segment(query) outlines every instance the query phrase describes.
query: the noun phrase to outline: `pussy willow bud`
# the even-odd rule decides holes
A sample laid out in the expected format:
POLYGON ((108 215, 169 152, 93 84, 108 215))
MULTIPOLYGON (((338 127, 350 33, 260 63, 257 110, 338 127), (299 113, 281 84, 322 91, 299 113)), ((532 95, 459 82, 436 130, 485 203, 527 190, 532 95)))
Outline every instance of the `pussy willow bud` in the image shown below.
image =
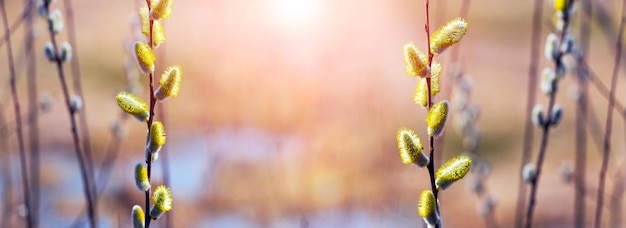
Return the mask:
POLYGON ((522 170, 522 177, 525 182, 529 183, 533 182, 536 178, 537 174, 537 171, 535 165, 532 163, 529 163, 525 164, 522 170))
POLYGON ((60 10, 58 9, 56 9, 51 12, 50 13, 48 17, 49 23, 50 28, 49 26, 50 31, 55 32, 53 33, 58 33, 63 30, 64 24, 62 14, 60 10))
POLYGON ((56 61, 57 56, 53 44, 50 42, 46 42, 46 43, 44 46, 44 50, 46 58, 50 61, 56 61))
POLYGON ((429 162, 429 158, 423 152, 423 147, 421 142, 413 130, 403 127, 397 130, 397 141, 401 159, 404 164, 409 164, 413 163, 421 167, 425 167, 429 162))
POLYGON ((560 180, 566 183, 570 182, 572 178, 573 174, 573 170, 572 165, 568 162, 562 162, 561 166, 559 168, 558 172, 560 180))
POLYGON ((156 48, 158 47, 165 41, 166 37, 165 34, 161 21, 153 21, 153 35, 152 35, 155 49, 156 48))
POLYGON ((406 72, 408 76, 415 77, 417 76, 424 77, 427 75, 428 60, 428 56, 422 52, 417 48, 413 42, 411 42, 403 46, 404 57, 404 61, 406 66, 406 72))
POLYGON ((424 190, 420 195, 418 203, 418 214, 423 217, 424 221, 429 225, 435 225, 439 223, 440 217, 437 211, 436 201, 433 192, 429 190, 424 190))
POLYGON ((33 27, 29 29, 28 30, 27 36, 28 36, 33 39, 39 38, 42 34, 41 29, 37 27, 33 27))
POLYGON ((581 98, 583 93, 582 89, 578 86, 576 85, 572 85, 568 90, 568 97, 572 99, 574 101, 579 101, 581 98))
POLYGON ((466 33, 468 25, 463 18, 455 18, 447 23, 446 25, 442 26, 433 33, 430 39, 430 48, 432 54, 439 54, 446 50, 449 47, 457 43, 463 36, 466 33))
POLYGON ((138 162, 135 166, 134 175, 137 188, 141 191, 146 191, 150 189, 151 187, 148 176, 147 172, 147 168, 144 166, 142 162, 138 162))
POLYGON ((480 136, 479 133, 477 133, 470 135, 465 135, 467 136, 463 137, 462 143, 463 149, 465 149, 467 151, 476 151, 476 150, 478 146, 478 141, 480 136))
POLYGON ((492 213, 494 208, 496 204, 496 200, 492 197, 488 195, 488 196, 485 197, 479 205, 479 206, 478 210, 479 214, 484 215, 482 216, 488 215, 492 213))
POLYGON ((562 61, 561 64, 558 65, 555 71, 556 71, 557 77, 560 79, 564 78, 566 74, 567 70, 566 66, 566 62, 564 61, 562 61))
POLYGON ((157 219, 166 212, 170 211, 172 208, 172 198, 170 190, 167 186, 163 185, 159 185, 154 191, 152 198, 154 205, 151 209, 150 211, 150 215, 152 219, 157 219))
POLYGON ((152 0, 155 1, 155 2, 152 9, 151 16, 154 20, 165 19, 169 18, 171 16, 172 10, 173 0, 152 0))
POLYGON ((164 101, 167 97, 175 97, 179 94, 180 88, 180 83, 182 80, 182 69, 180 65, 175 64, 175 65, 170 66, 165 70, 160 79, 160 87, 156 90, 155 94, 155 98, 160 101, 164 101))
POLYGON ((137 42, 134 44, 134 48, 135 58, 140 68, 144 74, 146 74, 153 73, 155 69, 154 63, 155 61, 155 57, 153 52, 149 45, 145 43, 141 42, 137 42))
POLYGON ((476 164, 472 164, 472 170, 476 176, 480 178, 484 178, 490 173, 491 169, 490 165, 489 165, 484 162, 479 162, 476 164))
POLYGON ((531 122, 537 127, 544 127, 547 121, 544 115, 543 107, 541 104, 537 104, 533 109, 531 115, 531 122))
POLYGON ((69 62, 72 58, 73 54, 71 45, 67 42, 63 42, 61 45, 61 48, 59 56, 61 61, 64 62, 69 62))
POLYGON ((111 130, 114 136, 118 139, 122 139, 126 137, 126 131, 120 122, 117 121, 111 124, 111 130))
POLYGON ((546 67, 542 72, 540 84, 540 88, 543 93, 547 94, 551 94, 555 92, 557 84, 555 83, 558 78, 554 71, 550 68, 546 67))
POLYGON ((561 53, 566 54, 572 53, 571 52, 574 46, 574 41, 571 35, 565 35, 564 39, 561 44, 560 47, 560 49, 561 53))
POLYGON ((150 36, 150 32, 149 13, 150 15, 147 5, 146 7, 145 5, 140 7, 138 12, 141 20, 141 32, 144 36, 148 37, 150 36))
POLYGON ((122 110, 138 119, 140 121, 144 122, 148 121, 149 115, 148 105, 142 99, 131 93, 123 92, 119 92, 116 96, 117 104, 122 110))
POLYGON ((134 205, 132 209, 131 220, 132 225, 133 223, 133 228, 144 228, 145 226, 145 216, 144 212, 140 206, 136 205, 134 205))
POLYGON ((561 105, 557 104, 553 106, 553 108, 550 115, 550 121, 551 126, 555 127, 556 126, 559 124, 562 118, 563 112, 561 105))
POLYGON ((151 156, 151 162, 155 162, 158 157, 158 154, 162 146, 165 144, 166 140, 166 135, 164 127, 162 123, 158 121, 154 121, 150 129, 150 133, 147 145, 146 146, 146 158, 150 152, 151 156))
POLYGON ((77 113, 81 111, 83 106, 83 102, 80 96, 78 95, 73 95, 70 100, 70 109, 72 113, 77 113))
POLYGON ((40 16, 45 19, 48 17, 48 9, 46 5, 45 3, 44 5, 44 1, 38 1, 37 9, 40 16))
MULTIPOLYGON (((428 94, 427 79, 422 77, 418 82, 415 93, 414 98, 415 103, 420 105, 425 108, 427 107, 428 98, 428 94)), ((440 77, 442 70, 441 65, 437 62, 433 62, 432 65, 430 80, 431 80, 431 97, 435 96, 439 93, 441 88, 440 85, 440 77)))
POLYGON ((461 155, 454 157, 449 160, 437 170, 435 184, 438 190, 444 190, 452 184, 457 181, 463 178, 470 170, 472 161, 470 157, 466 155, 461 155))
POLYGON ((555 24, 555 28, 558 33, 563 32, 564 26, 565 26, 565 22, 563 18, 563 13, 559 11, 557 11, 556 14, 557 16, 555 24))
POLYGON ((547 36, 544 52, 546 59, 550 61, 554 61, 558 55, 558 43, 559 43, 557 34, 551 33, 547 36))
POLYGON ((484 190, 484 186, 480 178, 472 178, 471 181, 467 182, 469 187, 471 191, 478 195, 482 194, 484 190))
POLYGON ((427 131, 428 135, 432 136, 437 137, 441 136, 444 131, 449 115, 449 104, 447 100, 444 100, 432 106, 427 115, 426 121, 428 126, 427 131))
POLYGON ((554 0, 553 5, 554 9, 559 12, 565 12, 565 9, 566 11, 570 2, 570 0, 554 0))
POLYGON ((47 92, 43 92, 40 97, 40 107, 43 112, 51 111, 50 110, 54 103, 54 102, 53 98, 51 94, 47 92))

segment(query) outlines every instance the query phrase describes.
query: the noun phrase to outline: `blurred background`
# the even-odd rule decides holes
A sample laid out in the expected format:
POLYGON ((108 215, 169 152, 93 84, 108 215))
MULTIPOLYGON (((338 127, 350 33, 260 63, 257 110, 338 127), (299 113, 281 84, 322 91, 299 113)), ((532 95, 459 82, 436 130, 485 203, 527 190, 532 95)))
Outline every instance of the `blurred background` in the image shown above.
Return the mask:
MULTIPOLYGON (((416 80, 405 75, 402 46, 413 41, 421 50, 426 50, 423 1, 340 0, 206 0, 174 2, 172 18, 163 21, 167 39, 157 50, 157 72, 174 63, 182 65, 184 73, 180 95, 161 104, 155 110, 167 126, 168 144, 153 167, 152 187, 164 183, 164 168, 169 167, 169 180, 175 208, 152 226, 166 227, 166 218, 176 227, 419 227, 424 225, 416 210, 420 191, 430 188, 427 171, 400 162, 395 135, 400 126, 412 128, 426 142, 425 110, 413 102, 416 80)), ((531 29, 532 1, 506 1, 484 0, 470 2, 467 18, 469 30, 461 42, 435 59, 443 64, 443 91, 435 100, 449 99, 455 107, 454 94, 461 93, 451 73, 462 73, 480 135, 477 146, 481 169, 489 172, 482 182, 485 194, 478 196, 472 189, 476 181, 475 172, 440 194, 443 220, 448 227, 485 227, 487 217, 501 227, 513 227, 518 187, 526 107, 531 29), (450 61, 455 50, 459 61, 450 61)), ((137 10, 143 1, 114 0, 106 1, 72 1, 77 35, 74 57, 80 61, 85 105, 99 189, 99 221, 102 227, 129 227, 131 206, 144 204, 144 194, 136 189, 133 178, 133 165, 143 160, 146 126, 132 118, 124 121, 115 101, 116 92, 128 89, 128 78, 139 77, 140 85, 134 85, 142 97, 148 98, 147 77, 138 73, 128 49, 140 37, 137 10), (108 173, 111 178, 100 178, 100 172, 108 173)), ((70 126, 55 66, 44 58, 43 46, 49 40, 44 19, 35 17, 38 96, 53 103, 49 110, 40 112, 41 184, 41 227, 87 227, 81 178, 70 133, 70 126)), ((539 187, 535 221, 536 227, 573 227, 574 184, 564 179, 562 174, 574 165, 575 132, 575 74, 570 73, 560 84, 556 101, 564 107, 562 124, 552 129, 539 187)), ((3 211, 8 227, 24 226, 19 159, 9 84, 5 44, 0 50, 0 107, 4 118, 6 151, 2 151, 3 211)), ((595 0, 589 51, 585 56, 598 79, 608 85, 613 65, 621 1, 595 0)), ((602 146, 592 139, 602 137, 608 101, 595 87, 589 87, 590 107, 600 124, 601 130, 590 128, 587 145, 587 172, 586 223, 592 225, 602 146)), ((617 113, 614 117, 606 202, 621 202, 613 187, 625 180, 618 172, 625 157, 624 120, 617 113)), ((463 0, 431 1, 431 26, 435 28, 460 15, 463 0)), ((465 152, 462 131, 455 130, 455 110, 448 125, 440 153, 443 161, 465 152)), ((26 108, 26 67, 23 58, 24 26, 12 32, 13 46, 16 57, 20 100, 26 108)), ((552 29, 553 10, 551 1, 544 2, 539 70, 554 65, 543 57, 544 39, 552 29)), ((10 22, 17 21, 24 7, 23 1, 7 1, 10 22)), ((579 37, 582 10, 579 4, 574 15, 572 33, 579 37)), ((615 94, 619 102, 626 102, 622 75, 615 94)), ((534 127, 533 162, 537 156, 540 131, 534 127)), ((604 222, 608 226, 610 216, 624 217, 623 211, 613 215, 607 205, 604 222)), ((548 96, 538 93, 536 102, 547 106, 548 96)), ((50 4, 67 12, 62 0, 50 4)), ((59 42, 68 40, 65 30, 58 35, 59 42)))

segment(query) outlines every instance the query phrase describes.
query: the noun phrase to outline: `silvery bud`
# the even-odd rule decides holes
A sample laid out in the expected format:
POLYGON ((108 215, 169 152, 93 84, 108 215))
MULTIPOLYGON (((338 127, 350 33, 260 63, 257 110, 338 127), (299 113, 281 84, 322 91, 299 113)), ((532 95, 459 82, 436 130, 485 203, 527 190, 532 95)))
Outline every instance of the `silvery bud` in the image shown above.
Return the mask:
POLYGON ((553 107, 553 108, 551 112, 550 117, 551 126, 555 127, 556 126, 559 124, 562 118, 563 112, 561 105, 557 104, 553 107))
POLYGON ((535 165, 531 163, 528 163, 523 167, 522 172, 522 177, 525 182, 530 183, 536 180, 537 175, 537 171, 535 165))

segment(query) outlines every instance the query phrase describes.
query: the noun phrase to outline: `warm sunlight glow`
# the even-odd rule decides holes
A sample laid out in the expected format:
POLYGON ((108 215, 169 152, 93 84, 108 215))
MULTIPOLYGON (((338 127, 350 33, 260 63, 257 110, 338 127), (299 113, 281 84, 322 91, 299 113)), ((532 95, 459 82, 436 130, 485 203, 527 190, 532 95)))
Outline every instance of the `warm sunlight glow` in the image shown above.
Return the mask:
POLYGON ((292 28, 299 28, 309 26, 314 22, 319 15, 320 3, 318 0, 274 0, 272 6, 272 12, 275 16, 276 20, 278 20, 278 23, 292 28))

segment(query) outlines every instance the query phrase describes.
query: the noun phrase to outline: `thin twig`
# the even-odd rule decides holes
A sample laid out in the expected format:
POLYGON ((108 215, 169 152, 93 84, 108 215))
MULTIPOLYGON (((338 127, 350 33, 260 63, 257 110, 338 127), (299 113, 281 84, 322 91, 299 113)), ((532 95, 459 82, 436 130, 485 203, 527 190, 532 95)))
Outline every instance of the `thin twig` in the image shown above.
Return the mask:
MULTIPOLYGON (((539 152, 539 156, 537 161, 536 176, 531 182, 531 190, 530 197, 527 209, 525 224, 525 227, 528 228, 532 227, 532 218, 536 201, 536 196, 538 183, 540 176, 543 163, 548 142, 549 130, 551 126, 552 120, 549 114, 552 110, 554 106, 555 102, 555 98, 556 90, 550 96, 548 110, 548 120, 546 124, 542 128, 542 135, 540 147, 539 152)), ((557 87, 556 86, 556 79, 553 83, 553 88, 557 87)))
POLYGON ((21 114, 16 83, 16 76, 10 36, 7 15, 4 0, 0 0, 0 6, 5 34, 4 39, 7 45, 7 55, 9 68, 11 92, 14 106, 14 110, 16 121, 16 129, 18 141, 18 146, 20 157, 20 162, 23 187, 23 192, 24 204, 26 208, 26 213, 25 218, 27 227, 33 227, 33 222, 31 210, 30 191, 28 177, 28 171, 26 153, 24 143, 21 121, 21 114))
MULTIPOLYGON (((13 124, 14 125, 17 125, 17 118, 10 120, 0 124, 0 130, 6 130, 10 128, 14 128, 13 124)), ((29 114, 24 114, 20 116, 20 119, 25 119, 26 122, 22 121, 22 123, 21 123, 23 127, 28 127, 34 122, 30 122, 30 119, 29 114)), ((12 133, 11 134, 9 131, 8 136, 11 136, 12 133)))
MULTIPOLYGON (((553 80, 551 84, 552 91, 549 96, 549 105, 546 113, 547 118, 546 122, 542 127, 542 134, 538 157, 536 165, 536 172, 535 177, 531 179, 530 183, 531 185, 531 189, 529 201, 527 208, 525 223, 524 227, 528 228, 532 227, 533 216, 536 203, 536 197, 543 164, 549 137, 549 130, 553 125, 554 120, 551 114, 555 104, 558 80, 553 80)), ((568 2, 567 6, 562 13, 563 27, 561 32, 559 41, 563 42, 568 31, 570 20, 571 7, 575 1, 573 0, 568 2)), ((562 58, 565 53, 559 51, 554 59, 555 66, 555 70, 558 79, 563 76, 564 72, 559 69, 564 68, 562 58)))
MULTIPOLYGON (((616 182, 615 180, 613 195, 615 196, 615 200, 610 201, 615 204, 611 209, 611 215, 613 224, 622 224, 622 217, 623 197, 626 185, 626 178, 624 178, 624 171, 621 169, 624 169, 623 162, 618 166, 620 167, 615 176, 616 182)), ((624 121, 624 128, 626 131, 626 121, 624 121)), ((626 138, 626 134, 624 137, 626 138)))
MULTIPOLYGON (((5 156, 2 157, 2 183, 4 186, 4 191, 2 197, 2 214, 0 220, 0 227, 9 227, 8 221, 11 214, 11 210, 13 198, 13 187, 11 163, 11 154, 8 148, 8 133, 7 129, 0 128, 0 150, 5 156)), ((4 110, 2 105, 0 105, 0 124, 5 122, 4 110)))
POLYGON ((612 191, 614 199, 610 201, 610 213, 611 211, 610 218, 610 227, 622 227, 622 208, 624 192, 624 185, 626 180, 622 173, 619 169, 615 176, 616 180, 612 191))
POLYGON ((616 51, 614 67, 612 75, 611 85, 607 114, 605 129, 602 160, 602 163, 599 180, 599 187, 597 199, 597 203, 594 223, 596 228, 600 228, 602 218, 604 190, 605 187, 606 175, 610 153, 610 141, 612 126, 613 107, 615 103, 615 99, 614 95, 616 89, 620 63, 621 59, 623 30, 626 23, 626 0, 624 0, 622 4, 622 13, 620 26, 616 43, 616 51))
MULTIPOLYGON (((431 158, 427 167, 429 173, 429 177, 431 185, 431 190, 433 193, 435 201, 438 202, 438 190, 435 183, 435 171, 434 167, 435 161, 434 153, 435 149, 434 144, 434 136, 430 135, 429 138, 429 157, 431 158)), ((428 68, 426 69, 431 69, 433 59, 434 55, 431 50, 430 43, 430 28, 429 5, 429 0, 425 0, 425 18, 426 16, 425 30, 427 38, 428 60, 428 68)), ((427 104, 427 113, 432 107, 433 103, 433 99, 431 91, 432 90, 430 72, 426 78, 428 99, 427 104)), ((441 211, 438 203, 436 203, 436 210, 441 218, 441 211)), ((435 226, 435 228, 441 227, 441 222, 438 222, 435 226)))
MULTIPOLYGON (((99 166, 100 170, 96 178, 94 179, 95 185, 97 188, 96 195, 94 196, 96 201, 100 200, 110 180, 111 171, 119 154, 122 138, 116 136, 116 132, 112 131, 111 133, 112 141, 108 145, 107 151, 105 156, 99 166), (97 183, 102 184, 99 188, 97 183)), ((74 218, 74 222, 68 227, 81 227, 81 219, 85 214, 85 209, 87 208, 82 208, 80 213, 74 218)), ((122 111, 117 119, 117 123, 121 125, 127 120, 129 116, 124 112, 122 111)))
MULTIPOLYGON (((539 55, 539 51, 541 35, 541 24, 543 1, 539 0, 534 0, 533 3, 532 28, 530 50, 530 60, 528 75, 526 110, 526 115, 524 127, 522 155, 520 162, 520 166, 519 173, 521 173, 523 168, 530 160, 533 141, 533 126, 531 122, 531 112, 536 101, 536 90, 539 55)), ((515 216, 515 228, 522 228, 523 218, 523 210, 525 207, 526 195, 527 189, 524 180, 520 177, 518 184, 518 191, 515 216)))
MULTIPOLYGON (((587 72, 586 77, 597 90, 608 101, 609 97, 614 97, 614 110, 621 116, 626 124, 626 107, 620 101, 616 99, 614 94, 610 94, 609 90, 605 84, 600 80, 594 72, 584 60, 581 58, 576 61, 578 61, 579 68, 582 68, 583 71, 587 72)), ((591 135, 594 142, 598 147, 598 151, 601 152, 602 150, 602 139, 600 137, 602 131, 600 125, 597 115, 595 113, 595 109, 588 109, 585 114, 584 118, 587 124, 590 129, 591 135)), ((587 106, 592 108, 592 100, 587 100, 587 106)))
MULTIPOLYGON (((5 29, 3 36, 7 36, 8 35, 10 36, 15 33, 15 32, 29 16, 29 15, 33 13, 35 8, 34 5, 35 1, 28 1, 28 3, 24 8, 18 19, 13 22, 10 26, 8 30, 5 29)), ((7 42, 6 40, 0 40, 0 47, 4 46, 7 42)))
POLYGON ((594 71, 589 68, 586 62, 584 62, 584 66, 588 69, 590 73, 587 75, 589 80, 603 96, 606 100, 614 99, 614 107, 618 113, 619 114, 624 118, 626 118, 626 106, 620 102, 621 101, 615 99, 614 94, 610 94, 609 88, 600 80, 594 72, 594 71))
MULTIPOLYGON (((575 114, 575 145, 574 188, 574 207, 573 216, 575 228, 583 228, 585 225, 585 193, 586 177, 585 179, 586 169, 587 137, 586 118, 588 110, 588 76, 589 72, 582 66, 578 65, 576 80, 581 93, 576 101, 578 111, 575 114)), ((580 16, 580 44, 581 52, 578 54, 582 60, 584 55, 588 55, 590 38, 590 27, 592 11, 592 4, 591 0, 582 0, 581 3, 584 4, 583 10, 587 12, 580 16)))
MULTIPOLYGON (((149 73, 149 89, 150 103, 149 107, 150 109, 149 114, 149 118, 147 122, 148 135, 150 135, 151 127, 154 120, 154 112, 156 101, 154 94, 154 73, 149 73)), ((154 49, 153 29, 154 21, 150 16, 149 19, 149 45, 151 49, 154 49)), ((147 172, 148 182, 150 183, 152 163, 152 154, 147 152, 146 156, 147 172)), ((145 190, 145 205, 146 205, 145 209, 147 213, 149 213, 150 207, 150 195, 151 189, 145 190)), ((146 228, 149 228, 151 219, 151 216, 147 215, 149 216, 145 216, 145 224, 146 228)), ((150 12, 152 8, 151 0, 145 0, 148 8, 148 12, 150 12)))
MULTIPOLYGON (((71 126, 71 132, 73 139, 75 151, 81 173, 83 184, 83 188, 88 208, 88 214, 91 227, 97 227, 97 214, 96 212, 97 208, 96 203, 93 199, 90 188, 90 182, 94 178, 89 176, 89 172, 82 152, 81 145, 76 122, 75 113, 71 108, 69 90, 66 81, 62 59, 57 55, 54 59, 56 65, 57 71, 62 89, 67 110, 71 126)), ((51 29, 49 29, 50 41, 52 43, 54 54, 59 53, 59 49, 56 41, 56 37, 54 33, 51 29)), ((48 28, 54 28, 53 27, 52 20, 48 20, 48 28)), ((49 14, 49 5, 44 6, 49 14)), ((43 4, 49 4, 46 0, 43 4)))
MULTIPOLYGON (((70 60, 72 78, 74 91, 83 101, 82 111, 78 113, 79 116, 81 137, 83 144, 83 149, 87 166, 90 177, 95 177, 94 170, 94 163, 92 154, 90 136, 86 112, 87 103, 83 93, 81 80, 82 78, 80 70, 78 44, 76 37, 74 14, 71 0, 64 0, 66 19, 68 41, 72 47, 73 51, 73 57, 71 62, 70 60)), ((91 188, 92 196, 97 196, 97 187, 95 179, 94 180, 89 187, 91 188)), ((95 202, 98 199, 94 199, 95 202)))
MULTIPOLYGON (((29 13, 25 13, 26 17, 24 49, 26 64, 27 83, 28 93, 28 110, 29 136, 30 164, 32 188, 31 210, 33 223, 33 227, 39 227, 40 189, 40 163, 39 124, 38 120, 39 116, 39 106, 36 75, 36 55, 34 49, 35 38, 32 30, 34 23, 34 12, 37 7, 31 7, 29 13)), ((34 5, 35 0, 26 0, 27 5, 34 5)))
MULTIPOLYGON (((611 39, 617 35, 617 31, 614 30, 616 26, 613 18, 610 9, 606 9, 608 8, 602 4, 605 1, 596 1, 595 7, 592 9, 594 10, 592 14, 596 18, 594 20, 600 29, 604 34, 604 36, 607 40, 609 50, 613 51, 614 46, 611 44, 615 41, 611 39)), ((626 70, 626 65, 622 65, 625 63, 620 64, 622 70, 626 70)), ((588 14, 588 11, 584 10, 582 11, 588 14)), ((591 19, 591 11, 589 11, 589 15, 591 19)), ((624 50, 621 51, 624 52, 624 50)), ((624 61, 626 60, 621 60, 624 61)))

